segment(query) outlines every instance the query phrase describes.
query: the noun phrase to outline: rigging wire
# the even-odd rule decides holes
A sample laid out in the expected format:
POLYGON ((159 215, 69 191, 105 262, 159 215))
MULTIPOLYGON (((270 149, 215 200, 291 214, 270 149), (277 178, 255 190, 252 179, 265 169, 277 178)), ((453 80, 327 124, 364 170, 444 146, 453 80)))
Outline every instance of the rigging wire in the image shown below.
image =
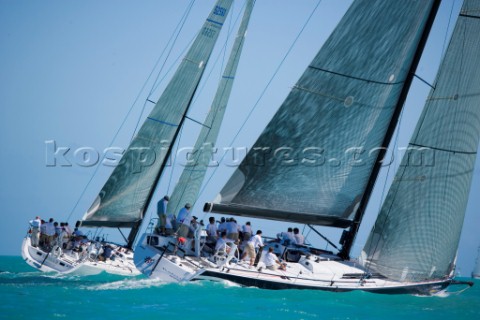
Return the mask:
POLYGON ((148 100, 151 96, 154 90, 154 87, 157 82, 159 77, 162 73, 168 59, 182 30, 194 4, 195 0, 191 0, 179 22, 175 28, 172 34, 150 73, 135 100, 134 105, 138 100, 141 93, 145 89, 146 85, 151 78, 157 67, 162 57, 169 46, 171 46, 167 54, 164 59, 155 79, 154 84, 151 89, 145 101, 144 101, 142 109, 133 132, 131 140, 133 140, 136 133, 144 112, 148 100))
MULTIPOLYGON (((191 104, 194 105, 197 101, 201 95, 205 87, 213 73, 221 57, 222 57, 221 67, 220 70, 219 79, 221 79, 223 71, 223 67, 224 65, 228 42, 230 41, 234 26, 237 25, 238 21, 240 18, 242 10, 240 10, 234 22, 232 22, 233 18, 233 14, 229 17, 230 22, 229 31, 228 29, 227 37, 223 45, 221 50, 218 54, 207 76, 203 79, 200 87, 195 95, 194 99, 191 104)), ((231 11, 233 11, 233 4, 231 11)))
MULTIPOLYGON (((381 199, 382 199, 380 203, 379 202, 379 207, 378 212, 380 212, 383 206, 383 203, 385 199, 385 194, 387 182, 387 179, 385 179, 385 183, 382 192, 381 199)), ((365 267, 366 272, 369 273, 370 267, 373 262, 373 261, 367 259, 367 260, 364 267, 365 267)), ((380 241, 377 241, 373 250, 372 254, 369 255, 373 257, 378 248, 380 241)), ((387 223, 387 219, 391 211, 390 208, 386 210, 388 210, 387 217, 384 221, 383 227, 387 223)), ((368 250, 365 252, 370 252, 370 248, 374 245, 372 240, 369 246, 368 250)), ((370 233, 371 234, 373 234, 375 230, 375 222, 370 233)), ((397 130, 397 135, 396 139, 398 139, 398 134, 400 130, 397 130)), ((390 165, 387 172, 387 176, 388 178, 388 173, 390 170, 390 165)), ((402 172, 402 178, 405 173, 405 171, 402 172)), ((397 188, 396 193, 400 190, 397 188)), ((401 117, 403 113, 403 107, 402 110, 401 117)), ((397 143, 397 141, 396 140, 395 143, 395 147, 397 143)), ((382 232, 383 232, 384 228, 381 228, 382 232)), ((400 125, 400 119, 399 121, 399 127, 400 125)), ((392 196, 395 198, 396 196, 397 195, 392 196)), ((393 206, 393 201, 392 204, 393 206)))
MULTIPOLYGON (((322 0, 318 0, 316 5, 313 9, 306 21, 297 35, 290 46, 282 59, 272 75, 253 106, 247 115, 245 119, 231 141, 229 145, 233 145, 242 130, 258 106, 259 103, 268 89, 272 82, 275 77, 280 70, 287 57, 288 57, 294 46, 299 39, 309 22, 315 13, 320 4, 321 4, 322 0)), ((208 185, 218 169, 218 165, 208 178, 201 190, 197 199, 202 195, 208 185)), ((226 153, 224 153, 218 162, 222 162, 226 155, 226 153)))
POLYGON ((178 150, 180 146, 180 143, 184 127, 183 125, 180 129, 179 135, 176 144, 176 149, 173 160, 172 161, 171 168, 171 172, 169 176, 169 180, 166 194, 170 194, 170 190, 173 177, 174 165, 176 162, 176 158, 178 154, 178 150))
MULTIPOLYGON (((378 210, 379 212, 384 201, 386 196, 385 194, 387 189, 388 181, 390 174, 390 170, 392 167, 393 163, 396 159, 395 155, 395 151, 397 150, 400 132, 402 127, 402 122, 404 111, 405 105, 404 105, 401 112, 398 123, 393 145, 391 149, 391 158, 390 162, 391 162, 388 166, 388 167, 382 190, 381 199, 380 203, 379 201, 379 206, 378 210)), ((396 172, 396 170, 394 170, 394 175, 396 172)))
MULTIPOLYGON (((198 89, 192 102, 192 106, 196 102, 203 91, 208 80, 211 76, 221 56, 225 56, 227 45, 230 38, 233 27, 232 24, 232 18, 229 18, 231 26, 228 33, 227 32, 227 37, 221 50, 215 59, 211 69, 207 76, 203 82, 202 86, 198 89)), ((181 134, 183 132, 184 126, 182 126, 179 137, 177 140, 177 145, 175 155, 172 163, 172 167, 168 185, 167 190, 167 194, 170 194, 171 183, 173 177, 174 165, 176 162, 176 156, 178 153, 178 149, 180 148, 181 134)), ((240 15, 238 15, 233 25, 237 23, 240 15)), ((220 73, 223 68, 224 63, 224 59, 223 57, 222 66, 220 73)), ((186 118, 192 121, 197 122, 187 117, 186 118)), ((220 76, 221 78, 221 73, 220 76)))
MULTIPOLYGON (((111 146, 117 138, 121 130, 124 126, 140 96, 153 73, 153 69, 152 71, 147 79, 144 83, 140 91, 132 104, 115 134, 110 143, 111 146)), ((79 197, 71 210, 71 211, 66 220, 69 221, 79 204, 85 193, 88 188, 96 175, 98 171, 100 166, 96 166, 94 171, 86 185, 82 191, 79 197)), ((157 60, 156 66, 157 65, 165 51, 168 46, 168 42, 166 46, 157 60)), ((192 5, 195 0, 191 0, 191 2, 186 10, 187 13, 190 12, 192 5)), ((182 22, 183 16, 179 23, 183 25, 185 21, 182 22)), ((104 160, 106 155, 102 156, 102 161, 104 160)), ((179 27, 177 26, 175 30, 179 27)), ((174 36, 172 35, 171 39, 174 36)), ((184 15, 185 17, 185 12, 184 15)))
MULTIPOLYGON (((396 159, 395 155, 394 155, 398 145, 399 137, 401 129, 405 105, 404 105, 401 112, 398 123, 393 145, 391 152, 391 162, 388 166, 385 179, 384 180, 381 196, 378 206, 378 212, 380 212, 384 203, 386 196, 387 187, 390 175, 390 171, 392 167, 393 163, 396 159)), ((371 263, 369 260, 364 269, 368 272, 370 268, 369 267, 371 263)), ((370 252, 370 249, 373 244, 371 242, 367 252, 370 252)), ((375 229, 375 225, 374 223, 371 233, 373 233, 375 229)), ((376 247, 373 252, 372 257, 375 253, 376 247)), ((396 170, 394 170, 393 174, 396 174, 396 170)))
POLYGON ((452 5, 450 9, 450 13, 448 22, 445 34, 444 41, 442 49, 442 56, 444 56, 446 48, 448 42, 447 39, 448 35, 448 31, 450 28, 452 18, 453 14, 453 12, 455 1, 452 1, 452 5))
MULTIPOLYGON (((221 79, 224 63, 225 65, 225 59, 228 43, 230 41, 233 30, 235 25, 237 25, 240 18, 242 9, 246 6, 246 2, 234 20, 233 17, 233 13, 229 18, 229 29, 224 43, 221 50, 217 55, 211 67, 207 76, 202 79, 202 83, 200 87, 195 94, 194 98, 192 101, 191 105, 194 105, 202 94, 205 87, 212 75, 222 56, 223 56, 222 62, 220 70, 220 74, 219 78, 221 79)), ((176 149, 174 159, 172 160, 170 173, 169 174, 169 180, 166 194, 170 194, 170 190, 172 187, 172 182, 175 169, 176 156, 180 147, 182 137, 182 133, 185 126, 182 126, 179 137, 176 142, 176 149)), ((198 33, 191 39, 191 40, 167 72, 167 75, 178 61, 184 54, 191 45, 198 33)), ((154 83, 154 86, 150 92, 154 92, 158 87, 159 83, 154 83)), ((196 122, 202 125, 200 122, 196 121, 189 117, 185 116, 188 119, 194 122, 196 122)), ((159 81, 162 82, 166 77, 166 75, 159 81)), ((232 5, 231 11, 234 11, 234 5, 232 5)), ((158 190, 154 191, 158 193, 158 190)))
MULTIPOLYGON (((222 58, 221 66, 219 70, 219 78, 218 83, 221 82, 225 71, 224 67, 227 54, 227 46, 229 41, 232 37, 232 34, 234 30, 234 27, 238 24, 243 12, 246 8, 247 2, 244 3, 234 21, 233 17, 233 13, 230 17, 229 22, 230 22, 227 37, 221 50, 217 56, 208 75, 206 76, 205 81, 202 81, 202 85, 198 92, 195 96, 192 104, 195 104, 197 100, 201 94, 213 73, 218 62, 221 56, 222 58)), ((186 116, 186 118, 203 126, 205 126, 211 129, 211 128, 200 122, 196 121, 190 117, 186 116)), ((214 101, 212 101, 209 111, 207 112, 207 116, 215 106, 213 104, 214 101)), ((185 194, 186 190, 184 187, 180 192, 181 194, 180 198, 185 194)), ((218 94, 218 92, 215 92, 215 98, 218 94)), ((196 201, 191 204, 195 205, 196 201)), ((203 216, 205 219, 206 213, 203 216)), ((234 10, 232 4, 232 11, 234 10)), ((213 119, 211 123, 215 122, 213 119)), ((207 134, 205 139, 209 136, 207 134)), ((190 182, 190 176, 188 179, 190 182)), ((214 119, 216 116, 214 114, 214 119)), ((207 140, 202 140, 204 142, 207 140)), ((179 191, 175 189, 173 190, 179 191)), ((235 53, 238 54, 238 52, 235 53)))
MULTIPOLYGON (((198 31, 191 39, 169 68, 165 73, 162 78, 159 79, 160 74, 158 75, 150 92, 150 94, 157 90, 159 86, 176 65, 178 62, 185 54, 195 39, 198 35, 198 31)), ((193 105, 205 86, 203 83, 203 86, 199 89, 197 91, 194 98, 196 99, 192 101, 193 105)), ((217 63, 222 52, 222 50, 215 60, 213 65, 214 67, 217 63)), ((208 75, 205 79, 208 80, 212 72, 211 69, 208 75)), ((228 31, 227 42, 231 32, 231 30, 228 31)), ((238 22, 239 16, 237 16, 234 25, 238 22)), ((227 45, 226 41, 223 47, 225 51, 227 45)), ((202 83, 209 82, 202 80, 202 83)), ((232 9, 234 6, 232 4, 232 9)), ((231 17, 230 20, 231 22, 231 17)))

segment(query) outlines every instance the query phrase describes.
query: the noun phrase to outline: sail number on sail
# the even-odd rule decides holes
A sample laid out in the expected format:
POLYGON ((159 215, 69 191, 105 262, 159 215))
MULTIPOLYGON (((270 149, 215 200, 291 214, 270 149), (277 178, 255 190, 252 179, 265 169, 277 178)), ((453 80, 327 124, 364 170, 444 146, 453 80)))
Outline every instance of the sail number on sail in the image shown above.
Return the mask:
POLYGON ((216 6, 213 12, 214 15, 225 16, 226 12, 226 8, 220 7, 221 6, 216 6))

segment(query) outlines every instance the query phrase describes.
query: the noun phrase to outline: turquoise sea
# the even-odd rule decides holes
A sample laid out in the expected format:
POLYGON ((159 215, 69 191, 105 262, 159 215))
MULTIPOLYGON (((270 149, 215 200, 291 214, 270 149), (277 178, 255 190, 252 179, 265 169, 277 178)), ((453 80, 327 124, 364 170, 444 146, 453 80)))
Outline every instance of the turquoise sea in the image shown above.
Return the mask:
POLYGON ((338 293, 304 290, 286 290, 276 291, 237 287, 226 283, 216 283, 204 281, 184 284, 165 284, 140 276, 133 278, 102 274, 88 277, 62 276, 37 272, 26 264, 21 257, 0 256, 0 319, 54 319, 58 318, 79 319, 199 319, 378 319, 480 319, 480 280, 471 288, 459 294, 452 294, 446 297, 423 297, 404 295, 382 295, 360 292, 338 293))

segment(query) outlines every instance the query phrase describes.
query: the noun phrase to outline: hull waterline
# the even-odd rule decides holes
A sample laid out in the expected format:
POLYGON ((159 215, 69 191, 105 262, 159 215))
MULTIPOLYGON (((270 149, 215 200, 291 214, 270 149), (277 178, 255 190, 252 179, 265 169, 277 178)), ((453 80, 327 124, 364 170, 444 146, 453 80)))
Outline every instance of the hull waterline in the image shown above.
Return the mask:
POLYGON ((152 236, 144 235, 136 249, 134 258, 137 268, 148 277, 158 279, 165 282, 184 282, 201 280, 220 281, 226 281, 243 286, 277 290, 292 289, 320 290, 333 292, 362 291, 387 294, 404 294, 433 295, 443 291, 454 281, 450 278, 421 282, 402 282, 394 281, 378 275, 364 276, 369 273, 355 261, 345 261, 338 259, 332 259, 332 255, 312 255, 304 256, 297 262, 287 262, 286 270, 270 270, 266 268, 264 262, 260 261, 256 267, 250 267, 247 262, 225 257, 218 259, 214 255, 200 257, 179 255, 173 239, 159 236, 152 236), (155 245, 151 245, 153 239, 155 245))
POLYGON ((26 236, 22 243, 22 257, 27 264, 36 269, 43 272, 52 272, 84 276, 95 275, 104 272, 117 275, 126 276, 136 276, 142 274, 135 267, 133 263, 133 252, 122 253, 122 259, 104 261, 100 261, 94 257, 89 257, 79 258, 76 254, 75 256, 64 253, 60 250, 56 249, 47 252, 40 248, 31 246, 30 237, 26 236))

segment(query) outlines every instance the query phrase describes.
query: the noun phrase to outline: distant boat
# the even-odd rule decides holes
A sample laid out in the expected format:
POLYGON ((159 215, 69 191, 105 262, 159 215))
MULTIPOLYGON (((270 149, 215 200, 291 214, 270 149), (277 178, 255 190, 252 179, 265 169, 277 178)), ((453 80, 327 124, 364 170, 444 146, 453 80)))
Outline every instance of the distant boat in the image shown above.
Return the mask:
POLYGON ((472 272, 472 278, 479 279, 480 279, 480 248, 479 246, 477 257, 475 263, 475 267, 473 271, 472 272))
POLYGON ((456 256, 480 137, 480 60, 478 54, 480 50, 480 0, 466 0, 431 91, 404 158, 368 239, 358 260, 350 258, 351 249, 380 169, 381 163, 394 131, 437 11, 441 1, 356 0, 318 53, 239 167, 221 191, 215 202, 206 204, 204 211, 304 224, 310 226, 317 225, 345 229, 340 240, 341 248, 335 253, 304 246, 284 245, 277 242, 268 243, 286 262, 286 270, 269 270, 261 259, 252 268, 235 256, 236 245, 232 245, 231 253, 201 251, 206 239, 198 231, 194 243, 158 234, 152 230, 139 240, 134 257, 136 266, 146 275, 169 282, 200 280, 226 280, 243 285, 272 289, 315 289, 331 291, 361 290, 379 293, 407 293, 430 295, 443 291, 452 284, 473 285, 454 280, 456 256), (266 148, 272 153, 257 153, 266 148), (370 151, 375 157, 365 157, 370 151))

